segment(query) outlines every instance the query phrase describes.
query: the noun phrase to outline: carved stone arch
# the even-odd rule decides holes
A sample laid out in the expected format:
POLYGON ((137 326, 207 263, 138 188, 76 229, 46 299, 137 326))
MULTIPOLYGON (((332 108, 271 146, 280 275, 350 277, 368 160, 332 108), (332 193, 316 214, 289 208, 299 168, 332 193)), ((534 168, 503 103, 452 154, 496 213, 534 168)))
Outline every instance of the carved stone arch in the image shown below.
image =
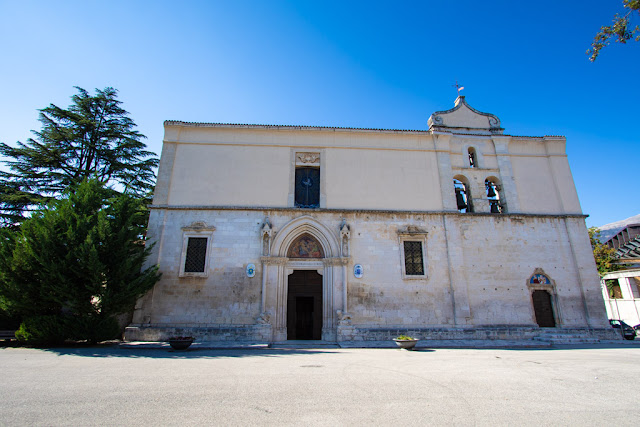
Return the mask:
POLYGON ((500 179, 494 176, 488 176, 484 182, 485 191, 485 195, 490 205, 490 213, 506 213, 506 202, 503 189, 502 183, 500 179))
POLYGON ((325 258, 340 257, 340 245, 337 238, 331 230, 311 216, 306 215, 298 218, 294 219, 281 228, 274 239, 272 246, 272 254, 281 257, 286 257, 290 246, 296 239, 304 234, 308 234, 318 242, 321 246, 325 258))
POLYGON ((346 259, 341 256, 339 236, 337 228, 333 231, 309 215, 305 215, 290 221, 276 233, 271 246, 271 257, 265 257, 266 262, 270 263, 267 274, 264 279, 263 292, 265 303, 265 311, 274 313, 273 320, 273 340, 278 341, 288 340, 289 276, 295 270, 316 270, 322 277, 322 325, 321 336, 324 341, 335 341, 337 337, 337 320, 336 309, 346 310, 346 292, 347 288, 346 271, 346 265, 341 263, 346 259), (318 256, 310 257, 289 257, 289 249, 302 239, 307 239, 316 246, 320 246, 322 250, 317 250, 323 257, 318 256))
POLYGON ((453 194, 456 198, 456 202, 459 210, 466 212, 474 212, 474 204, 473 200, 474 196, 471 190, 471 185, 469 179, 465 176, 460 174, 453 177, 453 194), (466 208, 462 210, 460 202, 462 201, 466 204, 466 208), (464 195, 461 200, 461 194, 465 194, 464 195))
POLYGON ((537 322, 540 326, 560 326, 562 323, 561 313, 558 301, 555 281, 541 268, 536 268, 533 273, 527 280, 526 286, 528 287, 532 301, 531 309, 532 319, 537 322), (552 324, 541 325, 539 317, 539 310, 537 306, 536 294, 546 293, 548 297, 548 303, 550 303, 550 307, 547 307, 547 311, 550 308, 552 319, 550 319, 552 324))
POLYGON ((485 180, 489 180, 493 182, 497 185, 502 185, 501 181, 498 177, 491 175, 486 177, 485 180))

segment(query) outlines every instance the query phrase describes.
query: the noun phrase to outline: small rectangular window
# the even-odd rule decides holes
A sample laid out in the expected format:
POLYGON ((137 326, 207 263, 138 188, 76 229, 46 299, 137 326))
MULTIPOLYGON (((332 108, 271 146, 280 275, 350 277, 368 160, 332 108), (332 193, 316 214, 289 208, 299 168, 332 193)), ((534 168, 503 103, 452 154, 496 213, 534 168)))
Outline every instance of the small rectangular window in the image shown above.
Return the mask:
POLYGON ((630 277, 631 292, 634 299, 636 299, 640 298, 640 277, 632 277, 631 279, 630 277))
POLYGON ((406 275, 417 275, 421 276, 424 275, 424 264, 422 246, 422 242, 418 241, 404 241, 404 250, 405 272, 406 275))
POLYGON ((617 279, 606 279, 605 282, 609 295, 610 299, 621 299, 622 297, 621 289, 617 279))
POLYGON ((207 238, 205 237, 189 237, 187 246, 184 269, 184 273, 204 273, 205 271, 206 260, 207 238))

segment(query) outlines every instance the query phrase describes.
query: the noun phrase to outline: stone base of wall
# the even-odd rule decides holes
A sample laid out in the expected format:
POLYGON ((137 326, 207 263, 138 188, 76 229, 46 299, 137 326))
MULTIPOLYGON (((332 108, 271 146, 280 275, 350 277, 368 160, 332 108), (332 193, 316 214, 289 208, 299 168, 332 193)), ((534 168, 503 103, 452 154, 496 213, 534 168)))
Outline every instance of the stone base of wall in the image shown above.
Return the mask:
POLYGON ((211 326, 185 325, 175 325, 131 324, 125 330, 124 337, 125 341, 167 341, 170 337, 183 336, 190 336, 199 341, 247 341, 270 342, 272 335, 272 328, 270 324, 247 325, 211 326))
POLYGON ((385 341, 393 339, 400 335, 406 335, 423 340, 525 340, 548 339, 572 339, 615 340, 620 339, 620 334, 612 328, 541 328, 529 326, 491 326, 489 327, 459 328, 367 328, 355 327, 353 331, 349 331, 352 338, 343 340, 356 341, 385 341))
MULTIPOLYGON (((596 340, 621 340, 620 334, 612 328, 541 328, 529 326, 500 326, 465 328, 370 328, 347 325, 340 325, 337 329, 337 342, 348 341, 352 342, 365 341, 388 341, 400 335, 407 335, 423 340, 542 340, 569 341, 573 339, 596 340)), ((195 325, 139 324, 131 324, 125 330, 125 341, 167 341, 170 337, 181 336, 191 336, 200 341, 237 341, 272 342, 272 328, 270 324, 205 326, 195 325)))

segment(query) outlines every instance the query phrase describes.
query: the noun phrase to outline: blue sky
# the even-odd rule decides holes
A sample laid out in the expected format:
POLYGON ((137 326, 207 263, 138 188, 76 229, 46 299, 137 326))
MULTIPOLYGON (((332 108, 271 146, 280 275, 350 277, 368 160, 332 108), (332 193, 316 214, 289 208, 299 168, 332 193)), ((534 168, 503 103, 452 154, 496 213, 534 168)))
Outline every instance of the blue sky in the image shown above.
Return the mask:
POLYGON ((636 187, 639 133, 636 102, 640 94, 636 79, 640 63, 640 43, 609 46, 593 64, 585 54, 596 31, 622 9, 622 1, 397 1, 173 1, 0 1, 0 142, 25 141, 38 126, 37 110, 51 103, 67 107, 76 85, 88 90, 114 86, 152 151, 160 154, 164 120, 414 129, 425 129, 431 112, 452 108, 457 92, 452 86, 458 80, 465 88, 462 93, 474 108, 498 115, 508 135, 566 135, 569 160, 588 225, 602 225, 640 213, 636 187))

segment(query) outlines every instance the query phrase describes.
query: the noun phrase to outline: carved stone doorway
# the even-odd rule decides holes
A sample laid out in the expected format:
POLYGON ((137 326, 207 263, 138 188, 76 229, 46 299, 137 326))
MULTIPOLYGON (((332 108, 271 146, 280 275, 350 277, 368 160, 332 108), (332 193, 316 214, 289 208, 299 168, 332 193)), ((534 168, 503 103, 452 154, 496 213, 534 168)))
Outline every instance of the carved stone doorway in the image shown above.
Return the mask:
POLYGON ((288 278, 287 317, 287 340, 320 340, 322 335, 322 326, 323 318, 322 314, 323 304, 323 280, 321 275, 314 270, 295 270, 288 278))
POLYGON ((532 297, 536 321, 539 327, 556 327, 551 298, 551 295, 545 290, 533 290, 532 297))

